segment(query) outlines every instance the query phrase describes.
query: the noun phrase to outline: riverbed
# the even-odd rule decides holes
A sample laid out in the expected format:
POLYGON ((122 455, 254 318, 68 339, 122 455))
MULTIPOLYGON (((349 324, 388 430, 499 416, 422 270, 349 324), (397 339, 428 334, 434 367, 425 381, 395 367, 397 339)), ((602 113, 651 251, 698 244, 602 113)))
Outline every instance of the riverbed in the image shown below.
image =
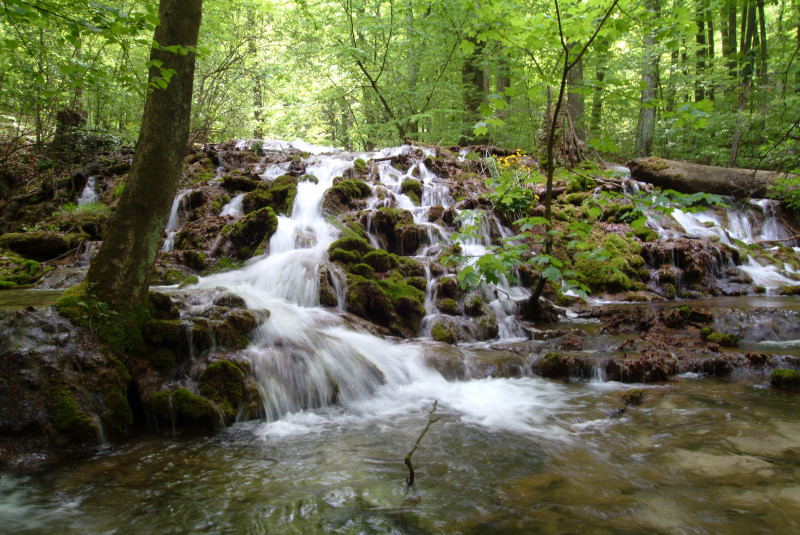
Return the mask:
POLYGON ((0 478, 0 525, 9 533, 573 533, 793 533, 800 527, 800 448, 799 395, 771 390, 765 380, 744 382, 688 377, 666 384, 650 386, 604 382, 555 382, 536 378, 492 379, 442 383, 440 392, 423 383, 388 388, 369 400, 286 415, 279 421, 239 423, 210 437, 175 435, 168 430, 105 449, 90 458, 61 464, 35 475, 0 478), (406 490, 404 458, 424 426, 434 398, 439 399, 438 417, 413 458, 417 471, 416 486, 406 490), (621 412, 620 393, 634 386, 644 387, 644 404, 621 412))

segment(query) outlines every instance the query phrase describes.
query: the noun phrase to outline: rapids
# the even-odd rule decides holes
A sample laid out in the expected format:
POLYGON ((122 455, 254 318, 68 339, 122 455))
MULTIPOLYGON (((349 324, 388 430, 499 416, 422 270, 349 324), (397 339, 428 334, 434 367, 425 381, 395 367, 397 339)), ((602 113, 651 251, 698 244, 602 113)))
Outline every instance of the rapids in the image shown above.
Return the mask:
MULTIPOLYGON (((427 219, 430 207, 456 205, 449 188, 414 154, 405 173, 379 160, 367 210, 385 206, 408 209, 425 231, 415 258, 427 268, 426 315, 417 338, 405 341, 377 336, 344 312, 344 277, 328 259, 327 249, 341 234, 334 220, 322 216, 323 195, 359 158, 380 160, 411 149, 403 146, 370 153, 350 154, 297 141, 291 144, 263 141, 262 149, 294 148, 309 153, 305 170, 319 181, 301 181, 291 213, 280 215, 266 255, 253 258, 239 269, 203 277, 191 288, 198 300, 211 299, 217 289, 239 294, 249 308, 269 310, 270 318, 256 329, 244 354, 253 366, 267 419, 238 423, 209 438, 165 431, 98 452, 93 458, 64 463, 35 476, 0 476, 0 531, 19 533, 539 533, 775 533, 800 529, 800 486, 797 482, 800 435, 797 395, 769 390, 766 380, 696 380, 696 373, 656 386, 605 381, 599 369, 592 380, 559 383, 530 375, 448 378, 431 365, 431 355, 450 355, 466 365, 503 357, 502 344, 535 344, 516 317, 517 307, 531 292, 503 281, 481 290, 498 323, 499 344, 478 343, 449 346, 430 340, 430 323, 436 316, 432 260, 451 239, 451 231, 427 219), (424 425, 433 401, 438 399, 442 420, 434 423, 416 455, 417 485, 407 492, 403 459, 424 425), (323 267, 334 278, 339 307, 319 307, 320 274, 323 267), (619 395, 633 387, 644 389, 645 406, 624 410, 619 395), (402 190, 402 181, 416 176, 424 185, 419 207, 402 190)), ((782 232, 771 205, 757 203, 734 208, 742 213, 723 222, 718 213, 690 214, 674 210, 672 222, 651 221, 664 235, 707 236, 726 244, 780 238, 782 232), (761 216, 741 216, 745 209, 759 210, 761 216)), ((759 300, 758 307, 780 307, 793 298, 742 297, 738 304, 722 304, 740 312, 717 315, 715 327, 740 332, 748 349, 761 352, 774 345, 786 356, 797 355, 796 310, 766 324, 747 299, 759 300)), ((475 212, 462 215, 480 231, 460 244, 469 257, 480 255, 499 237, 512 233, 491 215, 475 212)), ((767 289, 792 283, 791 270, 750 261, 738 267, 767 289)), ((166 252, 187 211, 187 189, 176 197, 167 227, 166 252)), ((622 338, 598 333, 586 355, 617 346, 622 338)), ((566 330, 597 330, 599 324, 581 318, 558 326, 566 330)), ((284 163, 263 166, 261 180, 271 180, 287 171, 284 163)), ((241 195, 220 209, 223 216, 241 216, 241 195)), ((381 238, 366 225, 376 246, 381 238)))

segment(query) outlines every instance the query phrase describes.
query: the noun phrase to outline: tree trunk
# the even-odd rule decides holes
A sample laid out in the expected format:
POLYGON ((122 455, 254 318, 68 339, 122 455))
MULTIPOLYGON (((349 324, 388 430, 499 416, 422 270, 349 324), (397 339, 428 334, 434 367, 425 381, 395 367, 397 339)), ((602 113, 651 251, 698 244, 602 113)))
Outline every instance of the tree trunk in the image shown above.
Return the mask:
POLYGON ((462 138, 459 145, 468 145, 470 140, 477 144, 484 144, 488 142, 488 136, 474 136, 473 127, 480 119, 480 108, 484 101, 484 83, 483 52, 485 43, 478 41, 473 37, 468 37, 467 40, 473 43, 474 47, 472 53, 463 59, 462 68, 462 78, 463 100, 465 115, 462 138))
MULTIPOLYGON (((647 32, 644 38, 644 52, 642 72, 642 80, 644 88, 642 89, 640 111, 637 128, 635 151, 639 156, 648 156, 652 150, 654 135, 656 110, 653 103, 658 85, 658 57, 655 51, 655 29, 647 32)), ((658 4, 656 0, 646 0, 646 9, 658 12, 658 4)))
POLYGON ((706 61, 706 42, 705 17, 702 5, 698 5, 696 16, 696 22, 698 27, 698 31, 696 35, 696 42, 697 46, 696 53, 695 100, 695 102, 699 102, 705 99, 705 89, 704 85, 705 81, 706 61))
POLYGON ((583 83, 583 61, 581 58, 570 71, 567 80, 569 91, 567 99, 567 110, 576 134, 579 139, 586 140, 586 131, 584 113, 585 104, 583 95, 580 87, 583 83))
POLYGON ((732 141, 728 165, 734 168, 738 156, 738 152, 745 125, 745 115, 751 84, 751 80, 755 64, 752 52, 752 45, 755 34, 756 18, 755 7, 751 0, 747 0, 746 4, 743 9, 743 17, 742 38, 740 54, 742 58, 742 85, 739 97, 739 104, 732 141))
POLYGON ((768 171, 719 167, 682 162, 653 157, 632 159, 627 164, 631 171, 632 178, 658 186, 689 194, 700 192, 731 196, 737 198, 764 197, 770 185, 785 174, 768 171))
MULTIPOLYGON (((162 68, 176 71, 165 88, 151 89, 147 96, 140 135, 136 145, 132 165, 118 207, 109 224, 105 239, 89 270, 87 277, 88 289, 96 298, 109 304, 112 309, 122 312, 134 310, 145 303, 156 256, 163 239, 163 233, 181 175, 189 131, 195 62, 194 49, 197 43, 202 11, 202 0, 161 0, 159 7, 160 24, 156 27, 154 39, 160 46, 151 50, 151 61, 162 62, 162 68), (163 50, 170 46, 180 46, 190 50, 184 55, 163 50)), ((152 66, 148 78, 152 82, 161 76, 159 68, 152 66)))

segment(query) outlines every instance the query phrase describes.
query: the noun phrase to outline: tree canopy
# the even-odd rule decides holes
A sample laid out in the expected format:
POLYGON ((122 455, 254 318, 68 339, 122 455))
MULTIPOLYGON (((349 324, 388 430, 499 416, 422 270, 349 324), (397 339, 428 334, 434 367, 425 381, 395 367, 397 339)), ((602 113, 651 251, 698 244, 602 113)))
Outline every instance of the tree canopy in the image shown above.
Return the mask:
MULTIPOLYGON (((548 88, 557 86, 563 54, 553 0, 350 0, 285 2, 212 0, 205 3, 206 16, 200 36, 189 142, 214 142, 235 137, 295 138, 355 149, 394 144, 408 137, 426 143, 488 143, 518 148, 531 154, 542 148, 548 88)), ((693 0, 689 2, 622 0, 569 76, 567 107, 582 156, 621 160, 649 153, 693 162, 789 171, 798 168, 800 107, 800 6, 796 0, 693 0)), ((106 142, 131 143, 137 137, 149 84, 167 83, 171 73, 147 82, 152 31, 158 19, 154 2, 66 0, 9 0, 0 7, 0 124, 4 155, 27 145, 43 152, 57 132, 59 110, 73 110, 85 117, 84 131, 106 142)), ((578 50, 588 41, 611 1, 559 2, 563 35, 570 49, 578 50)))

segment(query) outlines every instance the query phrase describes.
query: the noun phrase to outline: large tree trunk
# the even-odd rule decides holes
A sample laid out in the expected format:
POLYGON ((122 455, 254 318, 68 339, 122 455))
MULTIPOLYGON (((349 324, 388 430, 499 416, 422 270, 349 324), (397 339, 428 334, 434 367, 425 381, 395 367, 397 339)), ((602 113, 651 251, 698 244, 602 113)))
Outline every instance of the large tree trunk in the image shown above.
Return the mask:
MULTIPOLYGON (((87 277, 88 289, 96 298, 109 304, 112 309, 123 312, 136 309, 145 302, 157 253, 163 239, 164 230, 181 175, 189 131, 195 61, 194 49, 197 44, 202 8, 202 0, 161 0, 159 8, 160 25, 156 28, 154 39, 160 46, 151 50, 151 62, 162 62, 162 69, 171 69, 175 71, 166 88, 154 88, 147 95, 140 134, 136 147, 130 172, 117 209, 111 220, 102 246, 91 266, 87 277), (171 46, 179 46, 189 50, 184 55, 163 50, 171 46)), ((149 73, 149 80, 154 83, 161 75, 161 70, 153 65, 149 73)))
MULTIPOLYGON (((637 127, 635 153, 641 156, 647 156, 651 154, 654 137, 656 110, 653 101, 656 96, 656 90, 658 86, 658 55, 655 50, 655 30, 651 29, 644 37, 644 52, 642 72, 642 86, 640 112, 637 127)), ((656 0, 647 0, 645 4, 647 9, 654 12, 658 13, 658 4, 656 0)))
POLYGON ((731 196, 737 198, 764 197, 770 185, 785 174, 768 171, 719 167, 681 162, 655 157, 631 159, 627 164, 634 179, 649 183, 663 188, 672 189, 684 193, 692 193, 703 192, 731 196))

